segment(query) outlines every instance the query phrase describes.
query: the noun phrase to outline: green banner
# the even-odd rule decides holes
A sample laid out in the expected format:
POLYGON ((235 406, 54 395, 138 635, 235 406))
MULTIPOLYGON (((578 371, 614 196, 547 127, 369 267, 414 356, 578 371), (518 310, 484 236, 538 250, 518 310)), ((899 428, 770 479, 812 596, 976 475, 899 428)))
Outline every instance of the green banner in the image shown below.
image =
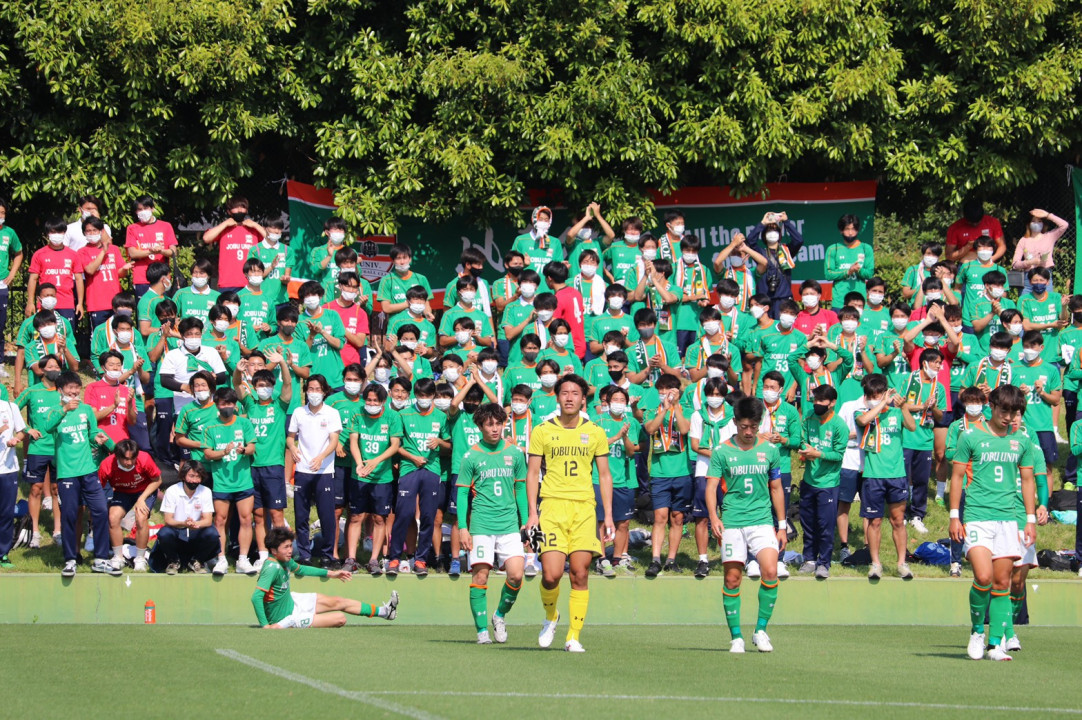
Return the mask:
POLYGON ((1076 167, 1072 167, 1071 172, 1071 180, 1074 192, 1076 221, 1075 225, 1076 243, 1074 284, 1073 289, 1074 293, 1082 292, 1082 262, 1078 262, 1079 252, 1082 248, 1082 231, 1077 230, 1082 222, 1082 169, 1076 167))

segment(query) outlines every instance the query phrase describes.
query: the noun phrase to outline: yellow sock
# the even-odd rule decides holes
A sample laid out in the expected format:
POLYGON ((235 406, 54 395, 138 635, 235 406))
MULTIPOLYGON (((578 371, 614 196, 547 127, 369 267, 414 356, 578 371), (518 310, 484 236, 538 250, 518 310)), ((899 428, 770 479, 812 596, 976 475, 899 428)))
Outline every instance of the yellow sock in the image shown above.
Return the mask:
POLYGON ((540 587, 542 602, 546 615, 546 619, 551 622, 556 620, 558 615, 556 607, 560 592, 559 585, 551 589, 546 589, 542 584, 540 587))
POLYGON ((569 598, 570 626, 566 639, 567 641, 574 640, 578 640, 582 629, 587 611, 589 600, 589 591, 571 589, 569 598))

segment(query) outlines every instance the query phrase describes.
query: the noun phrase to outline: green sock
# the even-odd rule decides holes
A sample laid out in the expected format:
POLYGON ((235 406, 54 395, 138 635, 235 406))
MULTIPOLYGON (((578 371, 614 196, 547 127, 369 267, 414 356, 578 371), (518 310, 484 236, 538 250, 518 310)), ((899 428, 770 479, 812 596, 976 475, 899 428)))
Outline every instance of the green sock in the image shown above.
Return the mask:
POLYGON ((385 617, 385 609, 381 606, 374 606, 370 604, 362 602, 359 615, 366 617, 385 617))
POLYGON ((778 581, 776 578, 771 585, 761 579, 758 595, 759 606, 758 617, 756 627, 757 631, 765 630, 773 612, 776 603, 778 592, 778 581))
POLYGON ((970 592, 970 608, 972 628, 972 633, 983 633, 985 617, 989 607, 991 585, 986 586, 982 586, 974 582, 971 587, 970 592))
POLYGON ((1026 595, 1024 587, 1019 596, 1011 595, 1012 613, 1012 623, 1018 621, 1026 595))
POLYGON ((501 595, 498 607, 495 614, 502 618, 510 611, 516 600, 521 586, 521 581, 518 586, 512 587, 509 581, 506 581, 501 591, 501 595))
POLYGON ((1008 591, 992 591, 989 606, 989 624, 990 644, 994 646, 1000 645, 1010 622, 1010 599, 1008 591))
POLYGON ((474 619, 477 632, 481 632, 487 629, 487 586, 479 585, 470 585, 469 599, 471 610, 474 619))
POLYGON ((723 589, 723 606, 727 624, 733 639, 742 637, 740 626, 740 587, 730 590, 727 588, 723 589))

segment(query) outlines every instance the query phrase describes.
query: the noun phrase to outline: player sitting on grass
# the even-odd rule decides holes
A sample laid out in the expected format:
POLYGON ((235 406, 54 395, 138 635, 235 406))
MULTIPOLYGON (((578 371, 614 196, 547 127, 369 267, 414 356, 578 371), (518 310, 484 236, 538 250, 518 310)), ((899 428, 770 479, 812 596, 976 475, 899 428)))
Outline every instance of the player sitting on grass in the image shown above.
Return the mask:
POLYGON ((347 582, 353 575, 347 570, 329 570, 300 565, 292 559, 295 533, 287 527, 276 527, 267 532, 266 541, 270 556, 261 569, 251 600, 260 626, 265 629, 281 629, 315 627, 340 627, 346 624, 346 614, 395 620, 399 601, 398 592, 392 591, 390 600, 378 607, 353 599, 314 593, 291 593, 289 583, 290 572, 299 577, 311 576, 337 578, 347 582))
POLYGON ((487 581, 497 555, 503 560, 506 577, 499 604, 492 621, 494 639, 501 644, 507 641, 507 632, 504 618, 511 609, 521 588, 524 569, 524 552, 520 532, 527 520, 526 481, 526 460, 520 449, 502 437, 507 417, 503 408, 497 404, 484 404, 474 413, 473 420, 482 433, 480 442, 466 450, 457 479, 458 530, 462 548, 468 551, 472 577, 469 600, 477 631, 478 644, 491 644, 487 626, 487 581))
POLYGON ((1010 425, 1025 411, 1026 399, 1022 391, 1014 385, 1002 385, 989 394, 991 416, 987 423, 972 426, 961 434, 954 457, 950 494, 950 537, 957 542, 964 542, 964 550, 973 568, 974 581, 970 591, 970 607, 973 630, 968 646, 968 656, 975 660, 983 659, 985 646, 984 621, 987 611, 989 619, 990 648, 986 657, 997 661, 1012 660, 1001 644, 1011 615, 1010 588, 1014 561, 1022 557, 1016 509, 1020 482, 1025 515, 1024 541, 1027 546, 1034 544, 1036 519, 1035 511, 1034 444, 1026 435, 1010 433, 1010 425), (972 477, 965 489, 964 526, 958 510, 967 469, 971 467, 972 477))
POLYGON ((784 550, 787 539, 784 493, 781 481, 781 457, 776 445, 759 438, 759 430, 765 410, 763 402, 756 397, 743 397, 734 404, 735 436, 714 449, 708 470, 705 502, 713 533, 721 545, 725 573, 723 603, 727 623, 732 637, 730 653, 744 653, 745 646, 740 627, 740 585, 748 553, 756 558, 760 567, 759 616, 752 640, 761 653, 774 650, 765 629, 776 604, 778 588, 777 572, 779 551, 784 550), (717 491, 720 482, 724 493, 721 517, 717 515, 717 491))

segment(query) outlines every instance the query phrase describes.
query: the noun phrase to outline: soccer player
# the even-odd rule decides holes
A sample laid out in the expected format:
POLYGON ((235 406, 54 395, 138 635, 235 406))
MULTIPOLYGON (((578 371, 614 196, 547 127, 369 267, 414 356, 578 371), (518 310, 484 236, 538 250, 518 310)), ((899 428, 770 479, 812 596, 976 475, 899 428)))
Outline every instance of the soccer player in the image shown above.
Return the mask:
POLYGON ((277 527, 268 532, 266 540, 272 556, 264 564, 251 599, 260 627, 264 629, 281 629, 315 627, 343 627, 347 621, 346 614, 395 620, 399 601, 398 592, 392 591, 389 601, 377 607, 357 600, 314 593, 291 593, 289 586, 289 576, 291 572, 299 577, 311 576, 337 578, 345 582, 353 577, 347 570, 332 570, 303 566, 292 560, 294 533, 289 528, 277 527))
POLYGON ((804 562, 800 569, 802 573, 814 573, 819 580, 828 578, 833 548, 840 488, 841 465, 849 438, 849 431, 845 421, 835 414, 838 395, 834 387, 827 385, 818 385, 811 392, 814 401, 813 412, 803 422, 803 447, 799 452, 806 465, 800 493, 800 506, 801 522, 804 528, 804 562))
POLYGON ((973 629, 968 646, 968 657, 979 661, 985 655, 984 617, 989 614, 990 649, 987 654, 988 660, 1005 661, 1012 658, 1002 646, 1003 636, 1011 614, 1010 587, 1014 561, 1022 557, 1016 513, 1017 494, 1020 481, 1025 513, 1024 543, 1031 546, 1035 540, 1035 481, 1033 467, 1034 443, 1021 434, 1010 435, 1010 424, 1025 411, 1026 401, 1024 393, 1016 386, 1006 385, 994 389, 989 396, 991 416, 986 423, 972 426, 960 436, 955 454, 950 493, 950 537, 957 542, 964 541, 964 550, 974 570, 974 581, 970 593, 970 607, 973 629), (963 482, 969 465, 972 469, 972 478, 967 485, 964 521, 959 512, 963 482))
POLYGON ((498 404, 484 404, 474 413, 473 421, 481 430, 481 441, 466 450, 457 480, 458 531, 462 548, 468 551, 472 577, 469 600, 477 631, 478 644, 491 644, 487 627, 487 584, 490 571, 496 564, 496 557, 502 558, 506 576, 499 605, 492 618, 493 637, 499 644, 508 641, 504 618, 511 609, 521 588, 524 571, 524 554, 520 531, 527 521, 527 502, 525 486, 527 471, 525 456, 516 446, 502 437, 507 417, 505 410, 498 404))
POLYGON ((730 653, 744 653, 745 646, 740 627, 740 586, 745 564, 749 553, 756 558, 760 567, 759 614, 752 640, 761 653, 774 650, 765 629, 776 604, 778 585, 777 569, 779 552, 785 549, 787 538, 784 494, 781 481, 781 456, 777 446, 759 437, 759 429, 765 410, 762 400, 754 397, 743 397, 734 404, 735 436, 714 449, 708 470, 705 502, 713 533, 721 545, 725 575, 723 597, 726 620, 731 634, 730 653), (717 512, 717 492, 720 483, 724 494, 721 517, 717 512))
POLYGON ((589 598, 588 583, 590 562, 601 553, 597 536, 592 483, 593 464, 597 465, 604 516, 604 541, 611 541, 614 536, 612 517, 612 480, 608 465, 608 440, 601 428, 581 416, 588 389, 587 381, 575 375, 566 375, 555 384, 559 407, 559 414, 536 427, 530 441, 527 483, 529 516, 528 531, 539 530, 542 568, 541 596, 546 618, 539 636, 539 645, 545 649, 552 644, 559 618, 556 606, 565 562, 570 561, 571 592, 569 602, 571 621, 564 648, 568 652, 585 652, 578 638, 585 620, 589 598), (538 520, 538 497, 544 501, 544 519, 538 520), (539 487, 542 464, 546 467, 544 487, 539 487))
POLYGON ((235 568, 238 574, 256 574, 248 557, 252 536, 252 517, 255 491, 251 471, 251 458, 255 452, 255 430, 249 418, 237 416, 238 397, 231 387, 219 387, 213 395, 218 417, 204 428, 202 442, 203 456, 208 463, 213 480, 214 523, 221 540, 221 553, 211 571, 216 575, 223 575, 228 571, 226 525, 231 509, 235 507, 239 522, 237 537, 239 553, 235 568))
POLYGON ((661 571, 679 573, 676 559, 685 517, 691 514, 694 491, 693 481, 688 471, 687 450, 687 435, 690 430, 690 422, 684 415, 679 399, 680 381, 678 377, 665 373, 657 380, 656 388, 660 396, 660 406, 656 414, 643 424, 643 431, 651 438, 652 446, 650 469, 651 498, 654 516, 652 536, 652 560, 646 571, 646 577, 656 577, 661 571), (668 533, 669 545, 667 558, 663 568, 660 556, 666 532, 666 523, 670 525, 668 533))
POLYGON ((124 564, 122 519, 135 507, 136 547, 134 566, 135 572, 145 572, 149 569, 146 553, 149 536, 149 520, 162 482, 160 470, 148 453, 140 451, 136 443, 128 437, 117 442, 113 452, 103 460, 98 469, 99 479, 113 488, 113 495, 108 504, 109 530, 113 556, 111 563, 115 569, 121 570, 124 564))

